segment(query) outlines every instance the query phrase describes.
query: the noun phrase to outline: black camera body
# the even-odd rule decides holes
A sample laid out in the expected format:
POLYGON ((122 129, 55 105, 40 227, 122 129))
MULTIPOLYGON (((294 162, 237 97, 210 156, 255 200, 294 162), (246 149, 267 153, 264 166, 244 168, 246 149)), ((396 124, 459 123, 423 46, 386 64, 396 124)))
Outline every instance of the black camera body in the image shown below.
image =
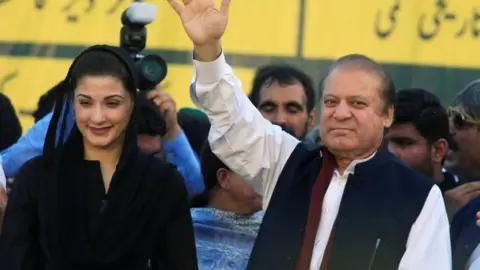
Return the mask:
POLYGON ((121 17, 122 27, 120 33, 120 47, 128 51, 135 62, 135 66, 140 78, 140 90, 146 91, 154 89, 167 75, 167 65, 164 59, 157 55, 144 55, 140 53, 146 48, 147 30, 145 26, 153 21, 156 13, 156 9, 154 5, 146 3, 134 3, 124 11, 121 17))
POLYGON ((126 50, 131 56, 135 63, 135 68, 138 73, 139 79, 139 88, 140 92, 137 94, 135 102, 138 109, 137 129, 137 133, 152 136, 163 136, 166 132, 166 124, 162 114, 158 110, 154 102, 146 97, 147 92, 154 89, 167 76, 167 65, 164 59, 157 55, 145 55, 140 53, 146 48, 147 32, 145 25, 152 23, 155 18, 156 14, 156 7, 152 4, 136 2, 124 11, 121 18, 122 26, 120 33, 120 47, 126 50))

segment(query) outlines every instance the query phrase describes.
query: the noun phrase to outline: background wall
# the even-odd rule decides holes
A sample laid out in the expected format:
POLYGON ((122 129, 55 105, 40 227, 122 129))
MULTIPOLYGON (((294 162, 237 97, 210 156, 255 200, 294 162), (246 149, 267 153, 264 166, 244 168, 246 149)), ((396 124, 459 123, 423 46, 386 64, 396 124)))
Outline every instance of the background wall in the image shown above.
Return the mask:
MULTIPOLYGON (((398 88, 413 86, 425 88, 436 93, 446 103, 469 81, 479 77, 480 61, 480 2, 472 0, 453 1, 437 0, 280 0, 232 0, 231 19, 224 41, 224 47, 230 62, 243 83, 247 93, 256 68, 267 63, 288 63, 304 69, 318 82, 325 73, 332 60, 347 53, 363 53, 383 63, 392 75, 398 88)), ((118 0, 0 0, 0 91, 8 95, 22 114, 21 119, 24 126, 29 127, 33 120, 27 113, 35 108, 38 97, 64 77, 73 57, 87 46, 101 43, 114 45, 119 43, 120 20, 121 12, 134 1, 118 0)), ((169 73, 164 83, 180 106, 192 106, 187 89, 192 76, 191 57, 191 47, 178 19, 165 0, 147 1, 157 5, 158 13, 156 21, 148 27, 147 53, 157 53, 169 62, 169 73)))

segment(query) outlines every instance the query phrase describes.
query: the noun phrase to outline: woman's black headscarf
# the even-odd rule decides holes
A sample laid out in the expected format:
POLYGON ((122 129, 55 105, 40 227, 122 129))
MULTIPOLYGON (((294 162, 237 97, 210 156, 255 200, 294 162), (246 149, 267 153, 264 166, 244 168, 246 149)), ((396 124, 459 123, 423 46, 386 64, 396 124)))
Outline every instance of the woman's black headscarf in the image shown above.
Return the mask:
POLYGON ((64 144, 66 124, 69 108, 76 82, 72 77, 79 59, 91 52, 98 51, 113 55, 123 63, 129 74, 125 82, 127 90, 135 97, 137 92, 138 78, 133 61, 126 51, 120 48, 103 45, 98 45, 89 48, 81 53, 72 64, 65 79, 62 83, 62 89, 56 97, 54 113, 46 137, 44 149, 44 159, 49 170, 47 193, 44 198, 47 203, 41 204, 46 209, 40 209, 40 215, 45 219, 46 225, 40 235, 45 238, 47 256, 54 262, 58 262, 57 269, 68 269, 73 265, 91 265, 95 263, 109 263, 114 262, 127 251, 138 238, 147 223, 150 216, 160 206, 154 205, 159 193, 154 194, 160 189, 160 185, 148 180, 143 180, 148 172, 150 159, 138 154, 136 135, 136 104, 126 131, 122 153, 108 191, 108 204, 96 225, 94 236, 87 235, 85 226, 86 212, 86 193, 84 153, 82 135, 75 124, 64 144))

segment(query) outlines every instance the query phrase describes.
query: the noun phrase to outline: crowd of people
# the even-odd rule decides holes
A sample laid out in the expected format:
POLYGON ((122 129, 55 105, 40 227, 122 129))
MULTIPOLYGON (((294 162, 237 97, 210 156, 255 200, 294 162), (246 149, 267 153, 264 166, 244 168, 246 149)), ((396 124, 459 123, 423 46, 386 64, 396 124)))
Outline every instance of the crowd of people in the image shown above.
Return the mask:
POLYGON ((248 97, 224 56, 220 40, 228 25, 229 0, 224 0, 218 10, 210 0, 169 0, 194 48, 193 63, 195 72, 190 89, 191 97, 198 109, 177 109, 175 102, 160 86, 150 91, 140 91, 134 61, 122 48, 97 44, 82 52, 73 61, 64 79, 39 99, 34 125, 24 135, 8 98, 0 95, 0 220, 0 270, 126 269, 302 270, 315 269, 346 270, 379 270, 396 269, 423 270, 480 269, 480 198, 480 80, 467 83, 446 109, 429 89, 396 89, 386 70, 368 56, 357 54, 346 55, 335 61, 319 85, 320 97, 315 97, 316 88, 311 78, 298 68, 285 65, 271 65, 258 68, 248 97))

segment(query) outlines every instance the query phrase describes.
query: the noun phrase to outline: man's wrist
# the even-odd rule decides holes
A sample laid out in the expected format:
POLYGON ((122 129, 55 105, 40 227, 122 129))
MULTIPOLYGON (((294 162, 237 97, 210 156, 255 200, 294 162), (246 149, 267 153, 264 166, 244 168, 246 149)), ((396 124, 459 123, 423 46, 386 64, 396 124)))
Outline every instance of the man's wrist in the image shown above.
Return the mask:
POLYGON ((174 139, 179 136, 182 132, 182 130, 179 124, 176 124, 176 125, 167 131, 163 137, 164 140, 169 141, 173 140, 174 139))
POLYGON ((211 44, 199 45, 194 45, 194 56, 195 60, 202 62, 211 62, 215 60, 221 55, 222 51, 222 49, 220 41, 211 44))

